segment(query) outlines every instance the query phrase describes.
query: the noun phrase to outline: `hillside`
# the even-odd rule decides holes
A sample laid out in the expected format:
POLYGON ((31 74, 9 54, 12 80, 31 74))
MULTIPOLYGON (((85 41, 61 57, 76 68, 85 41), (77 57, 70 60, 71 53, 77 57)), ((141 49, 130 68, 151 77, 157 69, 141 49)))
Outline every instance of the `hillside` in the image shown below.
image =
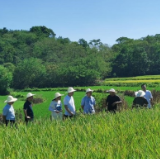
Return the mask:
POLYGON ((155 75, 160 74, 160 35, 158 34, 141 38, 136 40, 125 37, 121 37, 117 39, 117 43, 110 47, 99 40, 101 39, 94 39, 88 42, 82 38, 77 42, 70 41, 69 38, 57 37, 54 31, 44 26, 33 26, 28 31, 24 30, 9 30, 5 28, 1 29, 0 30, 0 93, 5 95, 7 88, 22 89, 28 87, 53 87, 76 86, 80 86, 93 85, 97 84, 97 80, 103 80, 108 77, 129 77, 145 75, 155 75))

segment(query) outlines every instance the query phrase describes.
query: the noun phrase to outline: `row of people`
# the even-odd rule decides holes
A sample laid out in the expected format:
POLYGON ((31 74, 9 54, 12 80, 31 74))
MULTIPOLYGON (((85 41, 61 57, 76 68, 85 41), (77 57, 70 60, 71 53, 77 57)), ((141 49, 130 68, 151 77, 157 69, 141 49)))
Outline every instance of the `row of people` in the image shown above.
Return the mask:
MULTIPOLYGON (((54 97, 49 107, 49 111, 51 111, 51 117, 52 119, 56 119, 71 118, 76 114, 76 110, 73 96, 75 91, 72 87, 68 87, 67 94, 64 99, 64 104, 65 112, 63 116, 62 108, 61 97, 64 95, 57 92, 58 93, 55 93, 54 97)), ((151 108, 152 100, 153 102, 153 97, 150 91, 146 90, 146 85, 142 85, 141 88, 143 89, 136 92, 135 91, 135 96, 136 96, 133 102, 132 108, 138 106, 145 106, 149 108, 151 108)), ((7 126, 10 121, 12 125, 13 124, 15 123, 15 114, 13 106, 14 102, 18 99, 11 96, 8 96, 7 100, 5 101, 6 105, 3 109, 3 119, 7 126)), ((86 96, 82 99, 81 103, 81 107, 82 109, 84 114, 94 114, 95 112, 96 99, 92 96, 93 89, 92 91, 90 88, 86 90, 86 96)), ((122 102, 118 96, 117 97, 116 92, 114 89, 110 89, 110 90, 106 92, 110 93, 107 97, 106 102, 106 106, 108 111, 115 113, 117 109, 117 105, 122 103, 122 102)), ((28 123, 29 121, 33 121, 34 117, 32 106, 33 96, 36 94, 28 93, 26 97, 26 100, 23 107, 24 111, 25 118, 25 122, 28 123)))

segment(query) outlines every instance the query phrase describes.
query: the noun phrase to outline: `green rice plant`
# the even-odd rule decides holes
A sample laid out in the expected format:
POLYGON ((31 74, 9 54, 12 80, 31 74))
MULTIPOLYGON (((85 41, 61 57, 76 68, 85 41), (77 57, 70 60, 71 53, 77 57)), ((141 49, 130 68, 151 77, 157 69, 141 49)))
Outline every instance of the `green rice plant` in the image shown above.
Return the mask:
POLYGON ((114 115, 109 113, 102 112, 104 113, 93 115, 85 115, 81 114, 77 117, 71 120, 70 119, 63 121, 51 121, 48 119, 39 119, 32 123, 27 126, 22 123, 18 125, 18 128, 12 128, 8 127, 0 126, 0 144, 1 142, 0 151, 1 149, 0 156, 2 158, 20 158, 18 159, 25 158, 31 159, 39 158, 43 159, 44 158, 52 159, 59 158, 81 158, 85 159, 87 158, 91 159, 95 158, 126 159, 156 159, 160 157, 160 139, 159 135, 160 121, 160 112, 158 105, 155 109, 139 109, 127 110, 123 112, 114 115))

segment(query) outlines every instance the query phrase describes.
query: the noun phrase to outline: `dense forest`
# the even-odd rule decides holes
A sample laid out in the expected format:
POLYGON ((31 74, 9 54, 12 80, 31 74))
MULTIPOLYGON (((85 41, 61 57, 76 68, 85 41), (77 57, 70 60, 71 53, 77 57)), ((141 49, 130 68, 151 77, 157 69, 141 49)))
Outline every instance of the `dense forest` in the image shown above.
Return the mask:
POLYGON ((88 42, 84 39, 81 39, 77 42, 72 42, 69 38, 57 37, 53 30, 43 26, 33 26, 29 31, 23 30, 9 30, 6 28, 0 29, 0 94, 4 93, 8 87, 18 89, 22 89, 28 87, 46 87, 69 86, 75 86, 94 85, 98 80, 102 80, 108 77, 123 77, 143 75, 147 74, 151 75, 160 74, 160 34, 156 34, 155 36, 149 36, 136 40, 125 37, 121 37, 116 40, 117 43, 110 47, 106 44, 103 44, 100 39, 94 39, 88 42))

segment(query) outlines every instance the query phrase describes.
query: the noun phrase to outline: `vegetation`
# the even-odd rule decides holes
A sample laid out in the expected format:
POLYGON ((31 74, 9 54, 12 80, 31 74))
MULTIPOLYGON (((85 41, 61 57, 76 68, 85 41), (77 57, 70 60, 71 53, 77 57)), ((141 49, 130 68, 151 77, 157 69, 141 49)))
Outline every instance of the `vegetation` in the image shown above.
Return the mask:
MULTIPOLYGON (((117 39, 117 43, 111 47, 102 43, 100 39, 94 39, 89 42, 81 38, 78 42, 71 42, 69 38, 57 37, 54 31, 44 26, 32 26, 29 31, 21 30, 9 30, 5 28, 0 29, 0 62, 1 70, 7 69, 8 77, 5 83, 5 88, 23 89, 29 87, 31 88, 36 87, 40 88, 48 87, 83 86, 99 84, 99 80, 103 80, 108 77, 130 77, 134 80, 133 76, 146 75, 146 74, 153 75, 159 74, 160 69, 159 65, 160 59, 160 35, 149 36, 136 40, 130 39, 126 37, 121 37, 117 39)), ((6 91, 1 87, 0 89, 1 94, 5 94, 6 91)), ((5 75, 1 73, 0 79, 5 79, 5 75)), ((150 76, 152 80, 157 78, 150 76)), ((158 81, 154 83, 160 83, 158 81)))
MULTIPOLYGON (((112 159, 117 158, 148 159, 159 158, 159 143, 160 139, 159 136, 160 118, 159 101, 156 101, 156 106, 151 109, 137 109, 131 110, 130 107, 133 101, 133 91, 139 90, 141 86, 135 87, 120 87, 112 86, 118 91, 118 95, 122 96, 123 94, 128 95, 123 97, 127 103, 129 107, 122 111, 115 114, 105 113, 103 106, 104 100, 108 94, 103 91, 110 89, 110 86, 92 86, 91 88, 95 90, 94 95, 96 98, 97 104, 96 108, 101 110, 95 115, 83 115, 80 111, 80 106, 81 100, 85 94, 84 90, 88 87, 76 87, 77 91, 74 95, 75 102, 78 115, 72 120, 69 119, 64 121, 50 121, 50 112, 48 109, 50 103, 53 97, 55 92, 59 91, 61 93, 66 95, 67 88, 29 88, 19 91, 10 90, 11 94, 19 100, 13 105, 16 111, 18 126, 11 128, 0 125, 0 143, 2 144, 0 148, 0 157, 3 158, 45 158, 108 158, 112 159), (22 109, 26 94, 30 91, 36 94, 35 100, 42 99, 41 103, 34 104, 33 108, 35 115, 35 121, 27 126, 24 124, 23 111, 22 109), (127 88, 131 91, 126 91, 127 88)), ((4 106, 4 101, 7 96, 0 96, 0 106, 4 106)), ((159 91, 153 91, 155 100, 160 97, 159 91)), ((64 96, 63 95, 62 101, 63 103, 64 96)), ((153 87, 148 89, 154 89, 153 87)))
POLYGON ((62 158, 106 158, 115 159, 113 158, 124 159, 128 158, 135 159, 155 159, 160 157, 160 139, 159 135, 160 119, 160 112, 159 108, 158 108, 148 110, 142 109, 122 112, 115 115, 103 113, 97 115, 89 116, 80 115, 72 120, 67 120, 62 122, 58 121, 50 121, 49 118, 44 120, 40 119, 26 127, 25 125, 21 124, 16 128, 4 127, 0 126, 1 131, 0 134, 0 141, 2 145, 0 147, 1 152, 0 153, 1 158, 42 158, 62 158))

